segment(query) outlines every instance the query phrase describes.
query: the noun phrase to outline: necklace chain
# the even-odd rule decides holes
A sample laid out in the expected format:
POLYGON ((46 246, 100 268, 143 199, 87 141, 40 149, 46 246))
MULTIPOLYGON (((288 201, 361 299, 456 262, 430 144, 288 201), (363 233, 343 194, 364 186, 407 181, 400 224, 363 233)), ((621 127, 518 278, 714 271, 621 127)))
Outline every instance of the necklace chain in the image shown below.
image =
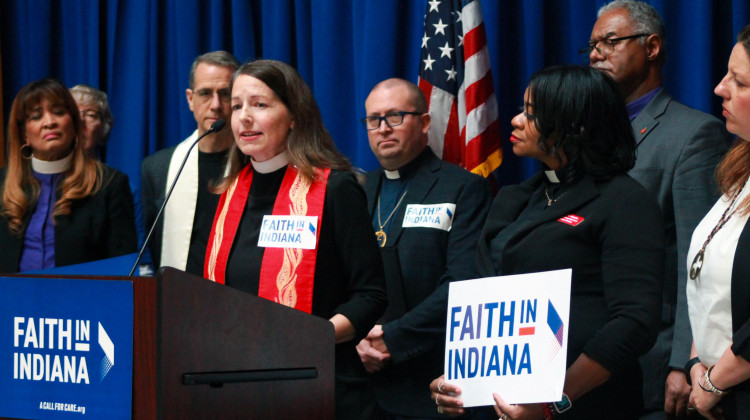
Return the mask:
POLYGON ((561 193, 561 194, 554 198, 551 197, 549 193, 549 187, 548 185, 545 189, 545 194, 547 201, 547 207, 551 206, 551 205, 563 196, 565 192, 561 193))
POLYGON ((384 230, 384 227, 389 221, 399 207, 404 198, 408 191, 408 190, 403 193, 393 209, 385 221, 386 222, 381 222, 381 215, 380 196, 379 194, 377 203, 378 211, 378 221, 379 229, 376 233, 376 237, 380 247, 384 247, 387 239, 387 236, 384 230))
POLYGON ((695 280, 699 275, 702 268, 705 255, 706 248, 715 235, 731 218, 738 210, 739 206, 734 208, 734 206, 747 181, 745 181, 733 195, 731 202, 721 216, 719 220, 707 237, 705 241, 692 262, 689 275, 690 279, 695 280))

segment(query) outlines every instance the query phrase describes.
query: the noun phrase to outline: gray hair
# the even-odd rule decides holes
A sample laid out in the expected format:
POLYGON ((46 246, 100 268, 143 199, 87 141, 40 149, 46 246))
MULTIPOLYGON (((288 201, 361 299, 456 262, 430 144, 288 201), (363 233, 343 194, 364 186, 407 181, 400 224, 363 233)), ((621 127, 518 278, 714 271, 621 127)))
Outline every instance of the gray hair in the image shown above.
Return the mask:
POLYGON ((231 54, 222 50, 209 52, 197 57, 192 64, 189 79, 189 85, 190 89, 194 88, 196 70, 199 64, 204 63, 211 65, 228 68, 233 72, 237 70, 240 66, 239 61, 231 54))
MULTIPOLYGON (((627 11, 630 23, 635 33, 639 33, 658 34, 662 41, 662 56, 665 56, 665 29, 663 20, 654 7, 647 3, 642 1, 628 0, 615 0, 601 7, 598 11, 597 18, 608 12, 619 9, 623 9, 627 11)), ((642 37, 637 40, 641 45, 645 45, 645 38, 642 37)))
POLYGON ((100 114, 103 126, 103 140, 106 141, 109 137, 110 131, 114 122, 114 118, 108 104, 108 97, 105 92, 88 85, 80 84, 68 89, 78 105, 91 106, 95 107, 100 114))

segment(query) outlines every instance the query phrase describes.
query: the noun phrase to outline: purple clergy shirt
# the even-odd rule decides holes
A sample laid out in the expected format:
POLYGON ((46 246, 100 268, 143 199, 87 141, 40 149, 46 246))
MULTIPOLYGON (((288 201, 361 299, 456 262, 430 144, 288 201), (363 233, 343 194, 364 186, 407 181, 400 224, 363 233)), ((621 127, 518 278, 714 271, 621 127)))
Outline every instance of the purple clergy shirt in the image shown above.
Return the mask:
POLYGON ((631 122, 635 119, 646 106, 656 95, 663 87, 659 86, 641 97, 626 105, 629 118, 631 122))
POLYGON ((40 183, 41 189, 37 204, 32 214, 24 236, 23 248, 19 267, 19 271, 37 270, 55 267, 55 232, 52 213, 56 199, 57 185, 62 174, 44 174, 33 171, 33 175, 40 183))

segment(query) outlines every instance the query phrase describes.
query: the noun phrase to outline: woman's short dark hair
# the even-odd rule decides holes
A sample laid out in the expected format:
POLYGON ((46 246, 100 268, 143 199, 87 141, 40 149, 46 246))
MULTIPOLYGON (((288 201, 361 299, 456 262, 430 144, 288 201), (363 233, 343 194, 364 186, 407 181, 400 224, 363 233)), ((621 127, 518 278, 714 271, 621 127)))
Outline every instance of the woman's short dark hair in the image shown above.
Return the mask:
POLYGON ((548 154, 561 158, 561 150, 568 162, 565 170, 568 180, 574 181, 588 175, 596 179, 609 179, 615 174, 627 172, 635 163, 635 142, 623 97, 616 83, 601 71, 587 67, 566 65, 547 68, 534 74, 529 83, 530 97, 535 125, 540 133, 539 147, 548 154))

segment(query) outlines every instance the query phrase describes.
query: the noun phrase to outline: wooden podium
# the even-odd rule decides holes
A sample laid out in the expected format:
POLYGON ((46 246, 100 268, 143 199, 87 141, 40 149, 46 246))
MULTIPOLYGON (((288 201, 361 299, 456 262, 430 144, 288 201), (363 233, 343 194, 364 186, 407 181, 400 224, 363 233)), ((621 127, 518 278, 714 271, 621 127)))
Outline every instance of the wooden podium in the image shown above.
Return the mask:
POLYGON ((155 277, 132 277, 134 290, 133 419, 235 418, 248 419, 333 419, 335 415, 334 392, 334 329, 329 321, 209 281, 172 268, 165 268, 155 277))

